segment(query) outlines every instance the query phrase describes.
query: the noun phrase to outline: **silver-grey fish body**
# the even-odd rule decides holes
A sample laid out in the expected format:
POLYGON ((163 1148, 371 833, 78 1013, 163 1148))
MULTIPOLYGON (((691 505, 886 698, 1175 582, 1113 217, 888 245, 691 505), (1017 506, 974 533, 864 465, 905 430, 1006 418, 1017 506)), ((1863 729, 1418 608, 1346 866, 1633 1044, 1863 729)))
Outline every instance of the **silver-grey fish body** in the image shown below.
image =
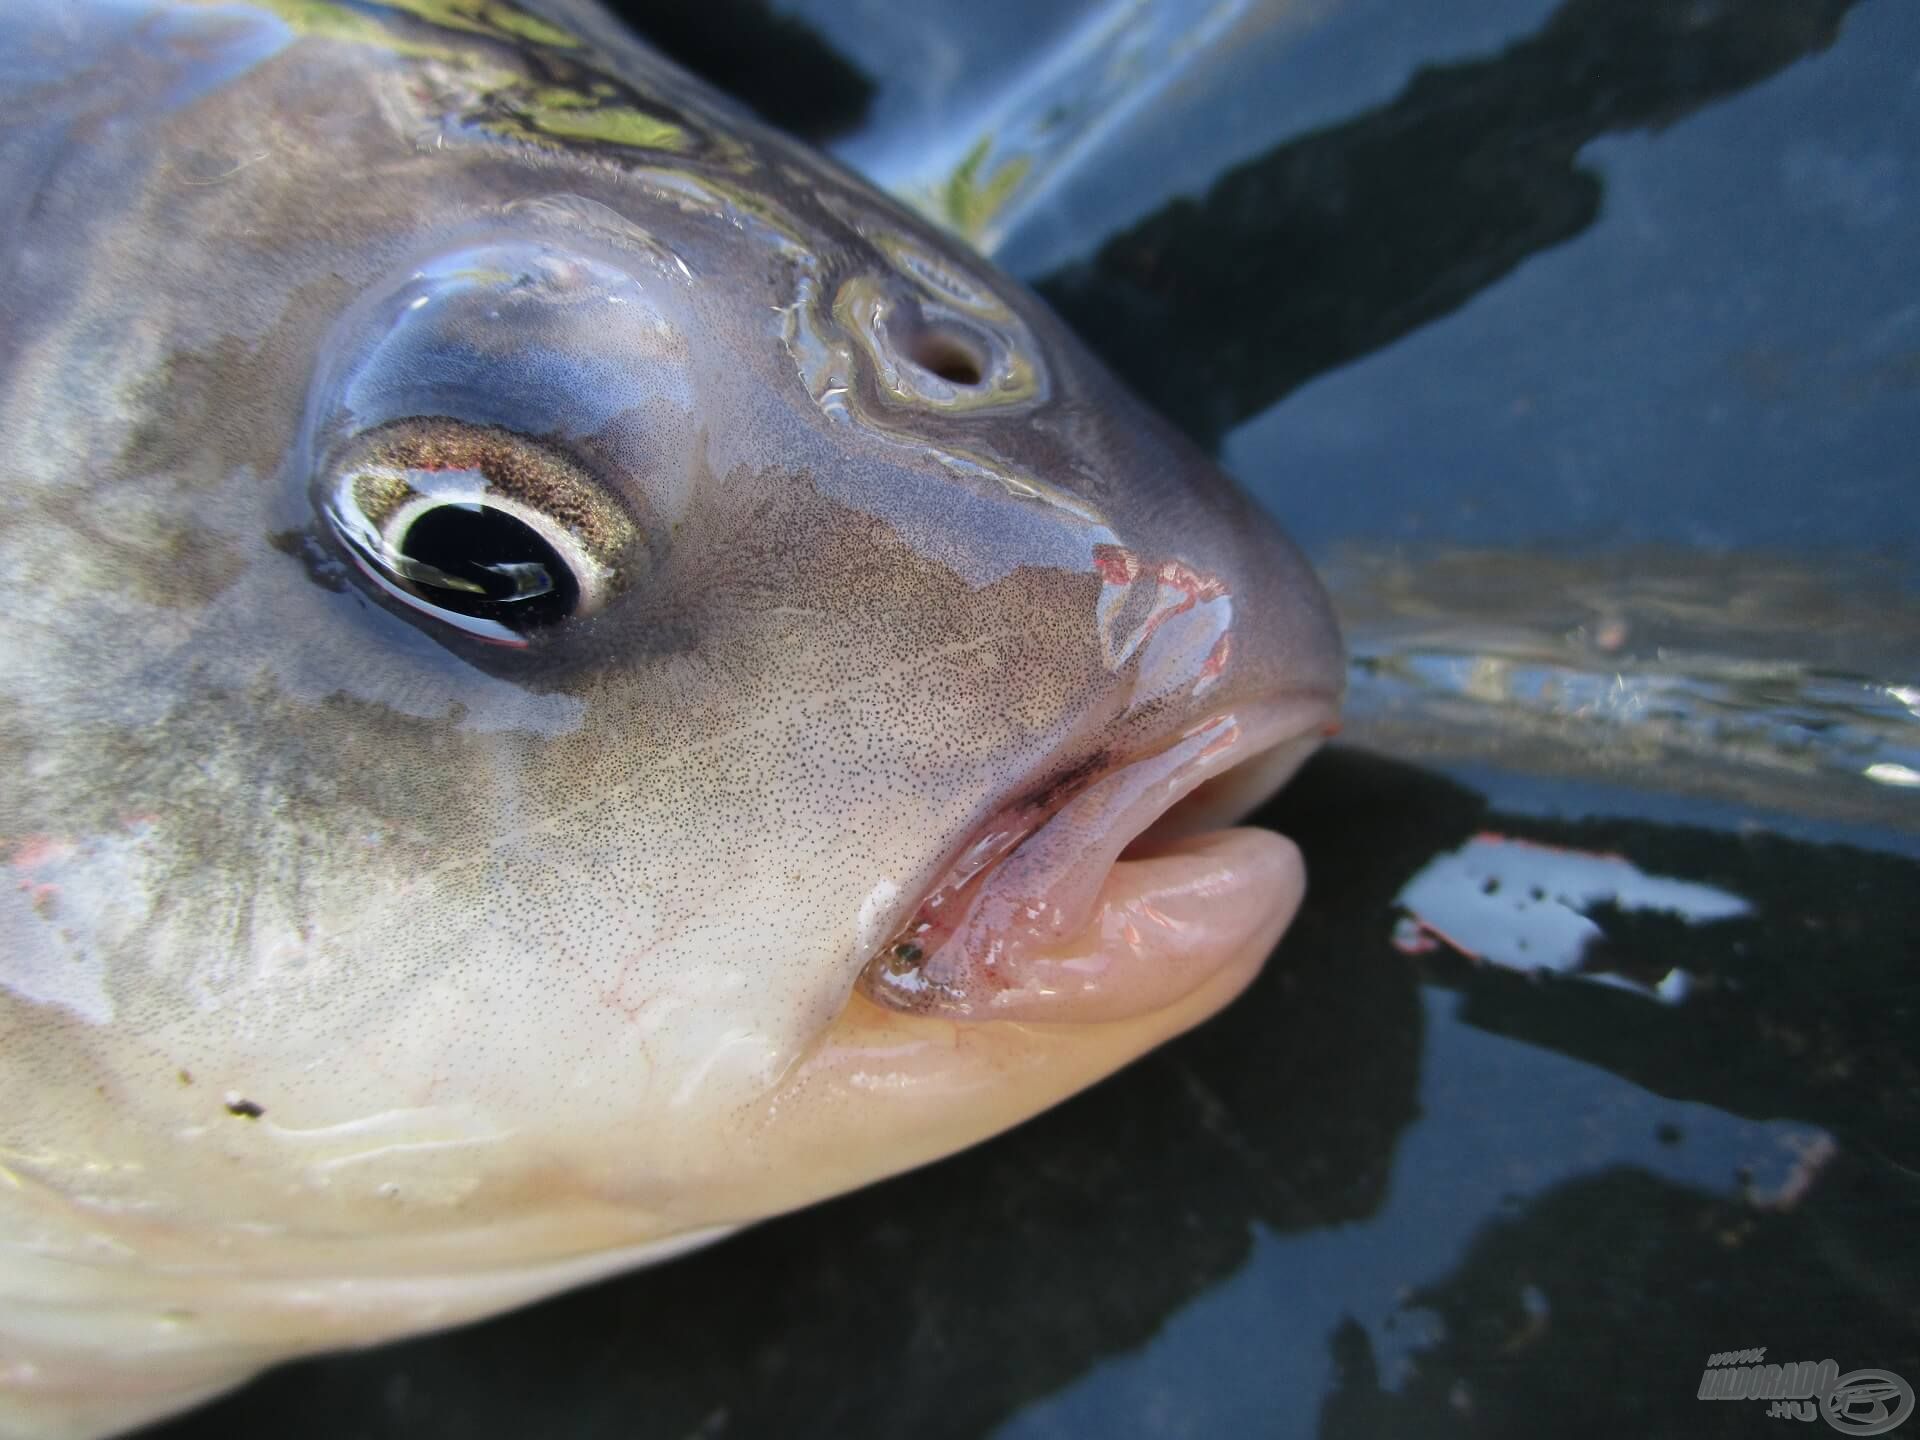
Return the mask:
POLYGON ((1296 553, 1206 461, 1120 389, 1028 294, 873 190, 712 95, 581 6, 29 0, 8 13, 0 79, 0 545, 9 601, 0 640, 0 854, 0 1316, 0 1434, 94 1434, 191 1401, 286 1353, 401 1333, 495 1309, 943 1153, 1032 1112, 1211 1010, 1251 971, 1138 1017, 996 1028, 848 1000, 859 979, 996 815, 1034 825, 1123 763, 1251 726, 1291 765, 1332 718, 1342 666, 1325 599, 1296 553))

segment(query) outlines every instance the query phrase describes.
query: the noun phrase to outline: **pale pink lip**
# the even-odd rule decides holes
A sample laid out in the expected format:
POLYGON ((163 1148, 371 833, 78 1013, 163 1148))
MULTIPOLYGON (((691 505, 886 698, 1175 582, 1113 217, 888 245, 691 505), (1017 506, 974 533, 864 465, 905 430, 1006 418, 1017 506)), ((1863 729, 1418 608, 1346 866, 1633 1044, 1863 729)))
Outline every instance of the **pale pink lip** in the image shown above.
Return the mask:
POLYGON ((930 892, 909 924, 869 965, 862 984, 873 998, 900 1009, 967 1019, 1102 1021, 1126 1018, 1169 1006, 1265 937, 1268 948, 1294 913, 1305 886, 1299 851, 1286 838, 1254 828, 1217 828, 1251 809, 1281 784, 1334 727, 1332 698, 1309 694, 1225 708, 1186 728, 1162 748, 1095 773, 1049 814, 991 824, 930 892))

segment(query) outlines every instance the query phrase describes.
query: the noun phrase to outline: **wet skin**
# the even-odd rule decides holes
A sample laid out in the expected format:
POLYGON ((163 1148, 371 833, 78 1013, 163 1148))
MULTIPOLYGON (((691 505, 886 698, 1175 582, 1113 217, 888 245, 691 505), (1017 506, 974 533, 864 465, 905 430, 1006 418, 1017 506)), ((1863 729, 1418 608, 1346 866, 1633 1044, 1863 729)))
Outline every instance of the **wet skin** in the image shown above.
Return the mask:
POLYGON ((1343 664, 1324 595, 1296 552, 1210 464, 1118 387, 1032 297, 846 174, 753 122, 583 9, 32 3, 9 17, 15 53, 0 64, 0 469, 12 611, 0 641, 0 835, 14 882, 0 896, 0 1318, 0 1432, 99 1434, 195 1401, 288 1354, 399 1335, 502 1308, 945 1154, 1032 1114, 1215 1011, 1250 980, 1297 906, 1304 872, 1288 841, 1226 824, 1281 781, 1334 724, 1343 664))

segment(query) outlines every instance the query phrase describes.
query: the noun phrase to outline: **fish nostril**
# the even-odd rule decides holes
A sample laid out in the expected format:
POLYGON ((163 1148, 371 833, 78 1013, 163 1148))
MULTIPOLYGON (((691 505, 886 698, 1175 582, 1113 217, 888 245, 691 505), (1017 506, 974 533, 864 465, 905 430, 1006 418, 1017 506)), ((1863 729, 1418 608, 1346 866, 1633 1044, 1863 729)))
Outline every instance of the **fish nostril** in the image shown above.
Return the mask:
POLYGON ((924 370, 952 384, 963 386, 979 386, 985 378, 986 361, 970 338, 949 327, 929 326, 914 333, 907 346, 907 358, 924 370))

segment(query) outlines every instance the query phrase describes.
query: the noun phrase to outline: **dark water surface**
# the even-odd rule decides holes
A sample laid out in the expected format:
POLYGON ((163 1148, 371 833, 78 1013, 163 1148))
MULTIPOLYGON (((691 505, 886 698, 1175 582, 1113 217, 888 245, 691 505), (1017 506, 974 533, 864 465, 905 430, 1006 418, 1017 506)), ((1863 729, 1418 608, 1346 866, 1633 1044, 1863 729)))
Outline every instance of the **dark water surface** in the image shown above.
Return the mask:
MULTIPOLYGON (((1356 732, 1397 754, 1342 747, 1320 758, 1260 819, 1301 840, 1314 877, 1304 913, 1255 989, 1220 1019, 1011 1135, 934 1167, 754 1230, 709 1251, 449 1335, 286 1368, 156 1435, 213 1436, 1766 1436, 1767 1402, 1696 1399, 1708 1354, 1765 1345, 1768 1356, 1920 1377, 1920 798, 1920 633, 1911 609, 1920 586, 1920 7, 1898 0, 1303 2, 1257 6, 1174 79, 1082 107, 1083 140, 982 232, 1138 386, 1219 453, 1334 573, 1428 579, 1340 593, 1356 637, 1356 732), (1634 704, 1568 703, 1582 654, 1634 704), (1466 666, 1443 714, 1419 667, 1466 666), (1450 728, 1528 744, 1412 743, 1450 728)), ((962 156, 1019 108, 1037 56, 1056 61, 1058 133, 1092 72, 1068 63, 1100 7, 849 3, 742 4, 639 6, 642 27, 764 109, 908 190, 925 154, 962 156)))

